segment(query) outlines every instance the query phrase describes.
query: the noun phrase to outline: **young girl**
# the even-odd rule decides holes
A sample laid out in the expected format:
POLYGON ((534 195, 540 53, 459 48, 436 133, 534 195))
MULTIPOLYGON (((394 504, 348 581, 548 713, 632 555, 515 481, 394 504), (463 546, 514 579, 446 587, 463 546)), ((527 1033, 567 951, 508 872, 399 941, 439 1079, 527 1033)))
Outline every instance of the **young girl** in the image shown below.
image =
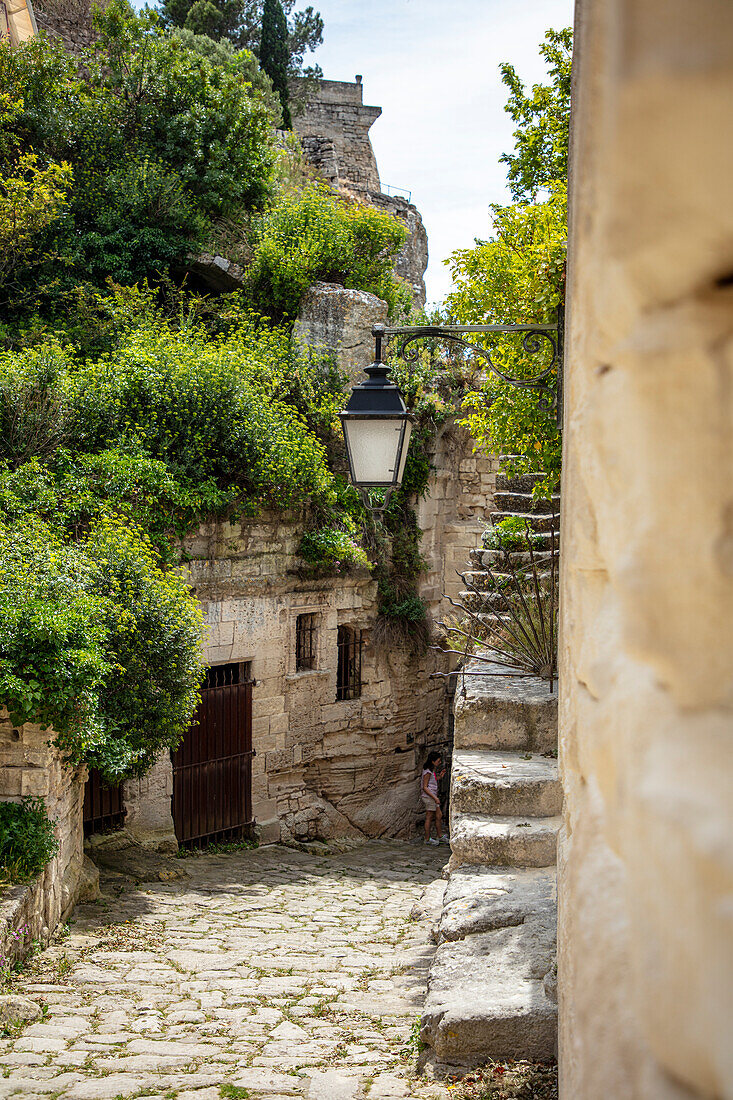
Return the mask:
POLYGON ((421 797, 426 810, 425 823, 425 844, 438 845, 442 841, 447 844, 450 838, 442 832, 442 816, 438 791, 438 781, 445 773, 445 768, 441 767, 442 757, 439 752, 431 752, 428 757, 422 772, 421 785, 421 797), (437 838, 433 840, 431 833, 433 822, 435 822, 437 838))

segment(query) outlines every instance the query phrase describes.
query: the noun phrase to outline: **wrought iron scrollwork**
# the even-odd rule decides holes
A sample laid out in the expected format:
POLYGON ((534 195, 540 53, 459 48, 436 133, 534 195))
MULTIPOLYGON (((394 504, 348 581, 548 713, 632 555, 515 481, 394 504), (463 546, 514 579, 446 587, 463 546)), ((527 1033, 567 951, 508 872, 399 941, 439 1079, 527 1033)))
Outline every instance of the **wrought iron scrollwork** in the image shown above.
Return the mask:
POLYGON ((432 339, 456 344, 481 359, 492 373, 506 384, 522 389, 533 390, 540 395, 538 404, 541 409, 556 412, 558 426, 561 426, 563 347, 563 315, 560 309, 556 325, 427 326, 391 328, 376 324, 372 330, 377 343, 377 358, 381 358, 381 343, 383 339, 397 337, 392 350, 406 362, 417 362, 419 341, 432 339), (520 335, 522 349, 529 357, 551 352, 551 362, 531 378, 516 378, 500 369, 492 359, 490 349, 476 344, 465 337, 473 333, 484 336, 513 334, 520 335), (554 371, 557 376, 556 384, 551 380, 554 371))

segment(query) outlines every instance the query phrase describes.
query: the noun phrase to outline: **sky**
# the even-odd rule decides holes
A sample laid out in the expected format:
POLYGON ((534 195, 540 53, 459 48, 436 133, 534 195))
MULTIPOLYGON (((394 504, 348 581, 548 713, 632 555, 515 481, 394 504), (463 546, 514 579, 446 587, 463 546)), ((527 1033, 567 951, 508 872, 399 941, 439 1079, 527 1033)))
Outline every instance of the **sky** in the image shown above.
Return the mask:
POLYGON ((450 272, 443 262, 455 249, 471 247, 475 238, 489 235, 489 203, 510 201, 501 154, 512 150, 513 123, 503 109, 508 93, 500 79, 499 64, 510 61, 527 85, 545 81, 545 68, 537 50, 546 30, 572 24, 573 0, 308 0, 324 18, 324 44, 305 61, 319 63, 327 79, 353 81, 357 72, 363 76, 364 103, 381 107, 383 112, 370 131, 384 191, 388 185, 409 191, 422 216, 429 236, 430 261, 426 275, 428 303, 441 301, 450 288, 450 272))

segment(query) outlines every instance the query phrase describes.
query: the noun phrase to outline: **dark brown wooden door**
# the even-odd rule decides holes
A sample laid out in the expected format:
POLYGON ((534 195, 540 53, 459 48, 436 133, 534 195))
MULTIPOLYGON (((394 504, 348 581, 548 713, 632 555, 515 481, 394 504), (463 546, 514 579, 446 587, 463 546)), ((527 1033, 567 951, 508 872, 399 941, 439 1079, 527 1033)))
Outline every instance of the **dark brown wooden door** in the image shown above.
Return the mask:
POLYGON ((202 693, 202 701, 193 724, 179 747, 173 754, 173 819, 179 844, 187 844, 235 838, 247 834, 253 825, 251 797, 252 743, 252 683, 245 663, 210 667, 202 693))
POLYGON ((83 824, 85 836, 122 827, 124 823, 125 811, 121 785, 111 786, 106 785, 97 769, 91 768, 85 785, 83 811, 83 824))

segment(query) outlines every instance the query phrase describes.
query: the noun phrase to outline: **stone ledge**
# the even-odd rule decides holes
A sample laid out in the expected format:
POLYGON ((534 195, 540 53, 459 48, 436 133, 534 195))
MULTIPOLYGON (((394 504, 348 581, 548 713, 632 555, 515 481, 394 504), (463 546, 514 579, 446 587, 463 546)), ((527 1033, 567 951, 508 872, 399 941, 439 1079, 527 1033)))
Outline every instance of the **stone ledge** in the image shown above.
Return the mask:
POLYGON ((514 867, 542 867, 554 865, 556 859, 557 836, 561 823, 561 817, 525 818, 518 816, 511 816, 487 818, 480 814, 451 813, 451 844, 452 854, 449 866, 451 871, 465 864, 499 864, 514 867))
POLYGON ((429 987, 422 1019, 421 1039, 430 1047, 433 1059, 445 1065, 472 1067, 493 1058, 503 1061, 510 1059, 550 1060, 556 1054, 557 1009, 544 990, 544 979, 554 962, 555 944, 554 922, 546 921, 544 912, 535 917, 528 917, 523 923, 473 935, 455 942, 445 942, 438 947, 430 972, 429 987))
POLYGON ((562 790, 558 777, 557 760, 535 756, 528 761, 515 753, 463 750, 455 750, 453 754, 451 785, 451 805, 453 812, 483 813, 493 815, 517 815, 525 814, 535 817, 558 815, 562 809, 562 790))
POLYGON ((557 692, 550 694, 548 682, 535 677, 504 676, 497 665, 474 660, 469 663, 465 682, 466 694, 457 693, 455 707, 455 745, 457 749, 521 750, 539 752, 556 749, 557 743, 557 692))

